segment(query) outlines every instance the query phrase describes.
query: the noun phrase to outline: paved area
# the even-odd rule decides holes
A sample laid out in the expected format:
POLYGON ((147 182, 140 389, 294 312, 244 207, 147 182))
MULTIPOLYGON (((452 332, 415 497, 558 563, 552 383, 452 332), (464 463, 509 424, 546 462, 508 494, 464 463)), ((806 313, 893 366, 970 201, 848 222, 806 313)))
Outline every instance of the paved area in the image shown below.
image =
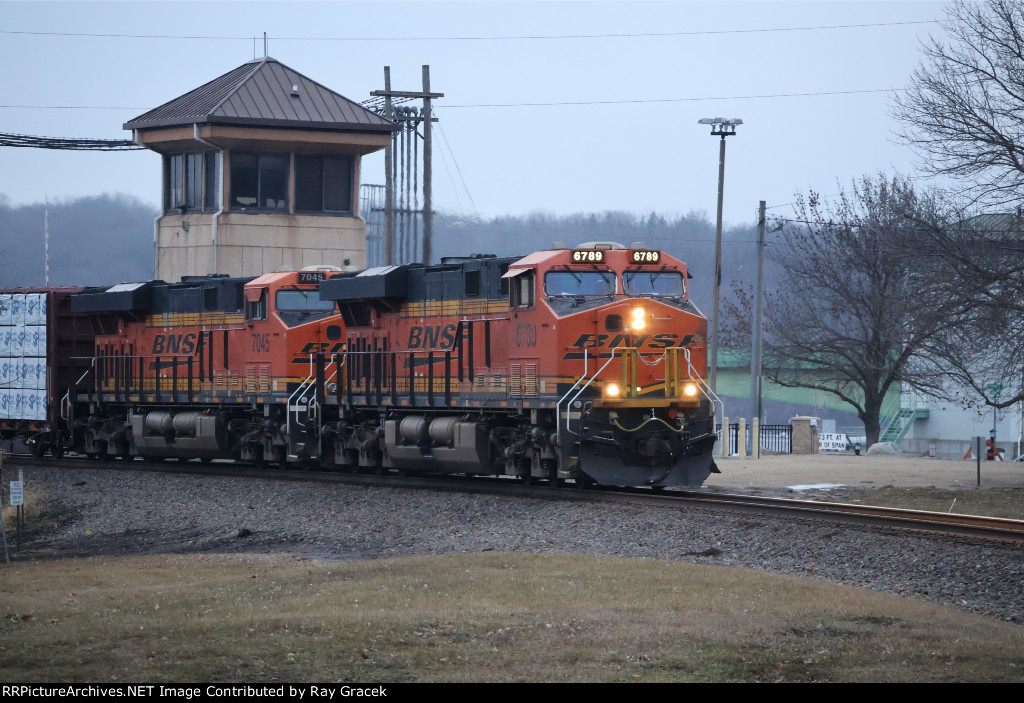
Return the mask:
MULTIPOLYGON (((933 487, 945 489, 973 489, 978 487, 978 466, 975 460, 962 461, 903 455, 891 456, 860 456, 822 453, 813 455, 766 455, 759 459, 719 458, 717 462, 722 474, 713 474, 705 483, 710 487, 735 488, 788 488, 821 484, 835 484, 853 488, 910 487, 933 487)), ((1010 487, 1024 489, 1024 462, 1003 462, 982 460, 980 488, 1010 487)))

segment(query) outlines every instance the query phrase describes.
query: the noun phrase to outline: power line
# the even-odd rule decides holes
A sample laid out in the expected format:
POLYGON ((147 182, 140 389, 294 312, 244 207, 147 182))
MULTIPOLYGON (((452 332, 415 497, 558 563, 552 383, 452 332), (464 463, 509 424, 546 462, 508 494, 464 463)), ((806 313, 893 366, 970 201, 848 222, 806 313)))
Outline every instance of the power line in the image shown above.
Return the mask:
POLYGON ((775 94, 685 98, 668 98, 617 100, 551 102, 535 103, 470 104, 458 105, 445 105, 446 109, 457 108, 514 107, 563 106, 581 105, 661 103, 670 102, 695 102, 729 100, 824 96, 875 93, 885 93, 907 90, 904 88, 890 88, 886 89, 875 89, 775 94))
POLYGON ((152 108, 150 107, 118 106, 85 106, 63 105, 0 105, 0 108, 17 109, 50 109, 61 110, 65 109, 72 110, 147 110, 152 108))
MULTIPOLYGON (((369 37, 350 36, 332 37, 269 37, 274 41, 456 41, 538 40, 595 39, 622 38, 645 38, 789 32, 886 27, 931 24, 938 24, 938 20, 919 20, 915 21, 793 27, 665 32, 578 34, 538 35, 444 36, 369 37)), ((195 40, 252 40, 253 36, 138 34, 30 31, 24 30, 0 30, 0 34, 69 37, 195 40)))
POLYGON ((15 147, 38 148, 62 150, 93 150, 112 151, 137 150, 146 148, 136 144, 130 140, 114 140, 75 138, 61 138, 34 136, 8 133, 0 133, 0 147, 15 147))
MULTIPOLYGON (((903 88, 888 88, 886 89, 875 89, 773 94, 685 98, 667 98, 612 100, 521 103, 444 105, 446 109, 459 108, 524 107, 627 104, 661 103, 668 102, 695 102, 749 99, 767 99, 797 97, 808 97, 881 93, 887 93, 907 90, 903 88)), ((104 110, 145 110, 149 107, 109 106, 74 106, 62 105, 58 106, 40 105, 0 105, 0 109, 81 109, 104 110)))

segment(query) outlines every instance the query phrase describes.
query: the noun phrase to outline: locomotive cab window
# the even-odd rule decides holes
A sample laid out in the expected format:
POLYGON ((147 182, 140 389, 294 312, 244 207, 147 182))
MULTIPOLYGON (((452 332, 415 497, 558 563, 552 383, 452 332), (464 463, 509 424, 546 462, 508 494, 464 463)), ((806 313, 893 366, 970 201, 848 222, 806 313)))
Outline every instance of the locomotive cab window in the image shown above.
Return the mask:
POLYGON ((246 321, 264 320, 267 319, 267 291, 263 288, 258 299, 246 301, 246 321))
POLYGON ((534 272, 524 272, 512 279, 512 283, 510 288, 511 294, 511 306, 517 308, 529 308, 534 306, 534 272))
POLYGON ((550 271, 545 274, 544 285, 546 295, 555 297, 562 296, 607 296, 616 294, 616 274, 611 271, 582 271, 567 270, 563 271, 550 271))
POLYGON ((622 274, 626 293, 630 295, 641 296, 670 297, 682 297, 686 294, 684 278, 679 271, 627 271, 622 274))

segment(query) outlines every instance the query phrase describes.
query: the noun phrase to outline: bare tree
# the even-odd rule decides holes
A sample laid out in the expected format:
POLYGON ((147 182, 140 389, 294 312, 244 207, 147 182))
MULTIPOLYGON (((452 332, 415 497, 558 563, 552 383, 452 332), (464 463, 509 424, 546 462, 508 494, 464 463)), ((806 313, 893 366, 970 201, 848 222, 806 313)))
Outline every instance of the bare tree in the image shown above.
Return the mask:
MULTIPOLYGON (((942 388, 945 376, 937 364, 917 363, 930 341, 956 323, 962 307, 935 304, 936 282, 929 259, 919 260, 912 251, 922 213, 939 207, 933 196, 919 196, 907 179, 866 176, 845 190, 830 204, 823 203, 815 193, 798 198, 796 219, 781 223, 769 248, 771 261, 781 270, 780 285, 766 296, 764 335, 765 360, 764 375, 780 386, 810 388, 829 393, 850 405, 864 423, 868 447, 879 440, 882 403, 891 389, 899 392, 902 382, 933 393, 942 388)), ((749 340, 750 296, 741 294, 725 307, 732 320, 726 335, 731 344, 749 340)))
POLYGON ((1016 213, 977 216, 939 223, 917 219, 913 246, 916 257, 930 266, 936 301, 941 304, 951 301, 959 307, 956 326, 948 326, 926 342, 926 350, 917 363, 947 377, 945 397, 960 400, 966 405, 985 405, 1004 408, 1024 399, 1024 220, 1016 213))
POLYGON ((1024 5, 1018 0, 990 0, 986 2, 955 0, 949 5, 943 26, 950 38, 948 42, 932 37, 921 46, 925 57, 914 73, 906 93, 895 98, 891 115, 905 125, 899 137, 914 148, 921 158, 920 168, 927 173, 947 175, 967 181, 967 191, 982 201, 997 204, 1020 204, 1024 196, 1024 5))

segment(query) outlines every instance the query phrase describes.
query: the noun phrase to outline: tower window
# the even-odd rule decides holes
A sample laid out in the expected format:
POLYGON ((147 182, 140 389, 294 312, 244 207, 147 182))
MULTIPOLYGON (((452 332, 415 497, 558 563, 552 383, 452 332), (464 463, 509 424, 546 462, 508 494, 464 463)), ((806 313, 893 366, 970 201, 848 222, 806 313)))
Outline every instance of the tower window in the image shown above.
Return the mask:
POLYGON ((231 207, 240 209, 287 210, 288 155, 280 154, 236 153, 231 153, 231 207))
POLYGON ((218 209, 217 187, 218 167, 217 152, 202 152, 174 154, 167 157, 165 163, 165 189, 164 206, 166 211, 209 211, 218 209))
POLYGON ((295 211, 300 212, 352 212, 353 159, 348 157, 295 155, 295 211))

